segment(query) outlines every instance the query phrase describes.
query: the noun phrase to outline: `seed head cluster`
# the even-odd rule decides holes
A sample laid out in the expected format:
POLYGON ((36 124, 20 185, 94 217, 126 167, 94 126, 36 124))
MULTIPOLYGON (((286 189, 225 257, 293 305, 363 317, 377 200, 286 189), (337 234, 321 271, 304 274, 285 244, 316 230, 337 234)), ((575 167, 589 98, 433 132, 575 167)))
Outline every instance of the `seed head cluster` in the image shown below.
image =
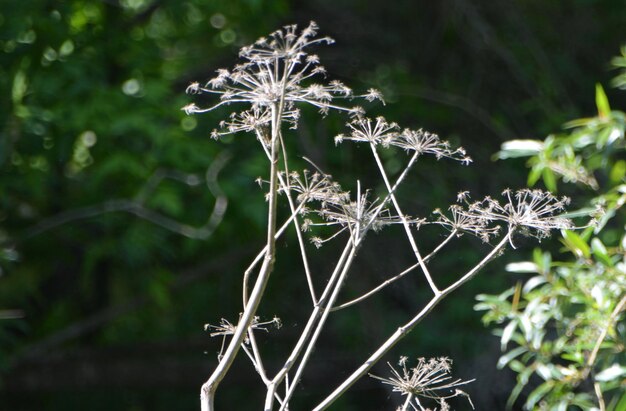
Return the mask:
POLYGON ((409 152, 413 152, 418 155, 429 154, 433 155, 438 159, 447 158, 459 161, 466 165, 472 161, 465 151, 462 147, 452 148, 449 142, 440 139, 438 135, 420 129, 416 130, 407 129, 401 130, 397 123, 393 122, 388 122, 384 117, 380 116, 373 120, 366 117, 358 117, 346 124, 350 130, 349 134, 340 134, 335 137, 336 144, 346 141, 364 142, 385 147, 395 146, 409 152))
MULTIPOLYGON (((407 368, 408 358, 403 356, 398 363, 400 370, 388 363, 392 373, 392 377, 381 377, 369 374, 371 377, 379 380, 384 384, 391 385, 393 392, 398 392, 405 396, 410 394, 414 396, 420 409, 424 409, 419 402, 419 398, 436 400, 439 404, 442 410, 446 410, 450 408, 446 400, 460 395, 465 396, 473 407, 468 395, 457 388, 475 380, 464 381, 460 379, 452 380, 451 374, 452 366, 452 361, 446 357, 434 358, 427 360, 424 358, 418 358, 417 365, 411 368, 407 368)), ((418 409, 415 405, 413 408, 418 409)))
POLYGON ((502 222, 506 223, 509 229, 519 231, 523 234, 541 239, 549 236, 553 229, 572 229, 573 225, 570 219, 559 216, 564 210, 569 201, 567 197, 558 198, 550 193, 539 190, 522 189, 515 192, 507 188, 502 194, 505 200, 503 204, 491 197, 487 197, 481 201, 469 205, 467 210, 461 212, 465 217, 483 221, 487 224, 502 222))
POLYGON ((257 132, 265 127, 269 127, 272 121, 286 121, 296 126, 299 115, 296 103, 306 103, 318 108, 321 113, 326 114, 329 110, 334 109, 357 115, 364 113, 361 107, 345 107, 334 104, 333 100, 338 98, 349 99, 361 97, 369 101, 382 100, 380 92, 371 88, 366 94, 355 96, 352 90, 339 81, 335 80, 324 83, 308 83, 315 76, 325 76, 326 72, 317 55, 309 54, 303 50, 310 46, 323 43, 330 44, 334 41, 328 37, 317 37, 317 25, 312 22, 298 34, 296 25, 285 26, 282 30, 275 31, 267 38, 260 38, 255 44, 241 48, 240 57, 244 62, 236 66, 231 70, 223 69, 217 70, 217 75, 203 85, 195 82, 188 86, 186 91, 190 94, 210 94, 219 96, 220 102, 206 108, 202 108, 193 103, 182 108, 188 114, 208 112, 222 106, 238 103, 248 103, 250 108, 234 113, 228 121, 222 121, 220 130, 213 130, 212 137, 243 131, 257 132), (273 113, 281 111, 281 119, 272 119, 273 113))

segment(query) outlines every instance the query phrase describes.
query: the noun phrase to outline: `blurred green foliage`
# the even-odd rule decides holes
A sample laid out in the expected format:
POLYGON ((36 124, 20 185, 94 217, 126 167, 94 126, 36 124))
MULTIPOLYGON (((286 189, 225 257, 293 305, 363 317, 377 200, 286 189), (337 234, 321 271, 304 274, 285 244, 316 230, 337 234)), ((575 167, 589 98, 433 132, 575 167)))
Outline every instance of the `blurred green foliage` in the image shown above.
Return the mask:
MULTIPOLYGON (((253 179, 263 171, 264 159, 254 151, 255 142, 237 137, 218 146, 207 136, 225 112, 195 118, 185 117, 179 108, 189 102, 183 91, 191 81, 209 79, 215 69, 229 64, 237 49, 283 24, 317 21, 323 32, 335 38, 338 44, 319 53, 332 78, 344 79, 356 89, 381 88, 391 103, 383 114, 413 128, 421 126, 467 148, 477 166, 457 172, 427 161, 418 169, 421 197, 409 186, 402 194, 425 212, 451 202, 450 187, 466 187, 479 195, 522 186, 526 179, 519 162, 490 163, 486 160, 504 140, 549 132, 566 120, 590 111, 588 95, 595 81, 608 79, 605 63, 623 41, 624 14, 622 0, 603 0, 497 3, 489 1, 446 0, 442 2, 329 0, 302 2, 291 0, 74 0, 68 1, 28 0, 0 2, 0 125, 0 359, 1 384, 0 401, 10 409, 84 409, 96 405, 102 409, 196 409, 197 388, 212 368, 219 345, 201 331, 204 323, 238 315, 239 302, 218 297, 239 294, 239 274, 262 240, 264 217, 261 194, 253 179), (213 237, 193 238, 207 223, 215 203, 215 193, 205 183, 205 173, 224 150, 229 157, 216 182, 229 201, 227 212, 213 237)), ((409 338, 399 350, 420 355, 451 355, 463 378, 473 378, 471 355, 483 350, 476 314, 467 309, 473 293, 502 291, 508 279, 488 274, 485 281, 476 281, 423 325, 428 331, 409 338)), ((351 355, 365 355, 365 339, 378 337, 413 308, 401 306, 394 294, 424 296, 418 284, 393 287, 371 311, 352 312, 327 337, 324 348, 345 371, 351 355)), ((343 120, 336 117, 320 124, 317 113, 305 113, 296 145, 321 167, 336 170, 335 178, 350 181, 351 173, 366 174, 359 149, 334 153, 332 138, 343 120)), ((361 287, 378 283, 381 269, 404 264, 411 256, 393 255, 395 239, 384 237, 377 246, 389 251, 385 262, 364 251, 361 287)), ((346 396, 341 410, 389 403, 384 389, 364 381, 353 396, 346 396)), ((499 393, 470 392, 479 409, 499 409, 499 393)), ((473 256, 469 248, 441 263, 441 272, 453 272, 473 256)), ((282 332, 288 340, 298 325, 296 304, 282 332)), ((307 390, 327 390, 324 378, 310 377, 307 390)), ((288 262, 276 272, 283 282, 293 281, 288 262)), ((235 373, 235 378, 254 396, 255 383, 235 373)), ((245 401, 240 392, 224 393, 220 401, 245 401)), ((272 301, 262 310, 275 315, 272 301)), ((280 354, 280 347, 264 347, 280 354)))
POLYGON ((566 256, 556 256, 536 248, 532 261, 510 264, 507 270, 519 273, 532 273, 531 277, 499 295, 479 295, 476 309, 487 311, 482 320, 487 324, 496 323, 504 354, 497 363, 500 368, 507 366, 517 374, 517 382, 507 405, 512 406, 525 388, 529 391, 523 402, 526 410, 622 410, 626 403, 626 323, 623 315, 626 310, 626 238, 623 206, 626 201, 626 169, 624 160, 626 117, 624 112, 611 109, 603 87, 596 85, 597 116, 570 121, 566 125, 570 132, 550 136, 545 141, 519 140, 505 143, 499 157, 530 156, 529 184, 535 184, 540 177, 555 192, 559 181, 578 183, 589 191, 577 193, 576 199, 586 207, 569 214, 576 217, 598 214, 598 220, 579 233, 564 230, 561 240, 566 256))

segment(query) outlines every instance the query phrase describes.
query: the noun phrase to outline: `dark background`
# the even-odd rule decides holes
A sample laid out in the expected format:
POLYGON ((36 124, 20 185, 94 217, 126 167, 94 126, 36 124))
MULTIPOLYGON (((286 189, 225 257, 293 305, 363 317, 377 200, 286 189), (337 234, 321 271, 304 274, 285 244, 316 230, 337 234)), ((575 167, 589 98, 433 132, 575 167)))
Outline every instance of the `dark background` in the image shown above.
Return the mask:
MULTIPOLYGON (((337 44, 317 49, 331 79, 340 79, 357 91, 376 86, 386 95, 387 106, 367 108, 407 127, 424 128, 465 147, 475 162, 470 168, 432 160, 422 160, 401 196, 417 216, 453 202, 457 191, 469 189, 477 197, 525 185, 526 172, 523 161, 493 162, 492 157, 503 141, 515 138, 543 138, 567 120, 594 113, 594 84, 612 78, 608 63, 625 40, 626 6, 622 0, 527 1, 455 0, 430 1, 146 0, 72 1, 14 0, 0 2, 0 284, 0 410, 196 410, 200 386, 215 366, 220 341, 203 332, 203 324, 235 319, 240 310, 241 272, 262 245, 265 220, 263 194, 253 180, 263 174, 266 161, 253 137, 240 135, 215 143, 208 134, 229 111, 186 118, 179 108, 193 100, 183 92, 191 81, 207 81, 217 68, 234 66, 238 49, 285 24, 318 22, 321 34, 333 37, 337 44), (208 221, 220 191, 229 200, 225 216, 214 232, 208 221), (213 190, 203 184, 206 170, 217 158, 227 159, 213 190), (182 181, 156 176, 198 176, 182 181)), ((502 291, 514 282, 502 269, 504 262, 526 258, 534 243, 521 241, 517 250, 504 256, 438 307, 387 359, 393 364, 401 354, 411 357, 448 356, 454 360, 454 375, 478 381, 466 387, 478 410, 502 409, 514 377, 495 368, 500 345, 471 308, 477 293, 502 291)), ((368 303, 331 318, 295 401, 293 409, 307 409, 347 376, 364 357, 429 298, 424 285, 415 277, 394 286, 368 303)), ((367 151, 345 144, 337 150, 332 141, 346 119, 332 115, 323 121, 315 111, 305 111, 298 131, 290 136, 293 154, 306 155, 350 189, 357 177, 367 186, 380 185, 367 151)), ((285 327, 259 339, 271 369, 300 331, 308 295, 297 267, 296 243, 280 242, 277 268, 260 313, 263 319, 279 314, 285 327)), ((360 255, 345 296, 356 295, 412 261, 400 230, 374 236, 360 255)), ((259 409, 264 390, 242 354, 217 395, 220 409, 259 409)), ((351 410, 395 409, 399 398, 378 382, 365 377, 332 409, 351 410)), ((486 252, 482 244, 468 240, 438 261, 434 268, 442 282, 450 281, 486 252)), ((329 271, 339 250, 330 244, 316 254, 313 265, 319 272, 329 271)), ((426 250, 437 244, 438 234, 425 231, 421 240, 426 250)), ((624 98, 608 89, 612 106, 624 107, 624 98)), ((386 364, 378 364, 372 372, 387 376, 386 364)))

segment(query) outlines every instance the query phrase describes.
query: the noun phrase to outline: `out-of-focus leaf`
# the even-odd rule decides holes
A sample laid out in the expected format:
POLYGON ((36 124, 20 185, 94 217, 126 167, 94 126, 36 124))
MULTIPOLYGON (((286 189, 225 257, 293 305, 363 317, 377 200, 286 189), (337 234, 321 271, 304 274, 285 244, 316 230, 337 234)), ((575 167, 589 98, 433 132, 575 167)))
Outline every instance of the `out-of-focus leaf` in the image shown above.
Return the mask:
POLYGON ((508 343, 511 339, 515 330, 516 330, 517 326, 517 321, 513 320, 509 322, 509 323, 504 329, 502 333, 501 340, 501 348, 504 352, 508 343))
POLYGON ((568 230, 562 230, 562 240, 568 249, 578 257, 590 258, 590 249, 586 242, 577 234, 575 232, 568 230))
POLYGON ((527 399, 526 404, 526 409, 534 409, 534 406, 552 389, 554 385, 553 381, 550 380, 543 383, 530 393, 527 399))
POLYGON ((603 88, 600 84, 596 84, 596 104, 599 116, 602 117, 608 117, 611 111, 608 100, 603 88))
POLYGON ((528 293, 538 286, 546 282, 547 281, 545 277, 540 275, 541 276, 537 276, 533 277, 527 281, 524 285, 522 291, 526 294, 528 293))
POLYGON ((497 365, 498 368, 501 369, 511 362, 511 360, 528 351, 527 347, 522 346, 518 346, 499 358, 497 365))
POLYGON ((522 262, 510 263, 506 265, 505 270, 509 272, 516 273, 538 273, 538 268, 536 264, 532 262, 522 262))
POLYGON ((542 177, 547 189, 552 192, 555 193, 557 192, 557 187, 556 178, 554 173, 552 170, 548 168, 544 168, 542 173, 542 177))
POLYGON ((535 165, 530 171, 527 179, 527 183, 530 187, 534 186, 541 176, 543 170, 543 166, 539 165, 535 165))
POLYGON ((496 159, 503 159, 525 157, 536 155, 544 149, 544 142, 537 140, 511 140, 501 144, 501 150, 496 155, 496 159))
POLYGON ((609 256, 606 248, 599 238, 593 238, 591 241, 591 246, 594 256, 603 264, 607 266, 613 266, 613 262, 609 256))
POLYGON ((612 184, 616 184, 620 182, 624 181, 624 177, 626 176, 626 160, 618 160, 611 169, 610 174, 610 180, 612 184))
POLYGON ((604 382, 612 380, 626 375, 626 366, 621 365, 617 364, 614 364, 609 367, 596 374, 595 378, 597 381, 604 382))

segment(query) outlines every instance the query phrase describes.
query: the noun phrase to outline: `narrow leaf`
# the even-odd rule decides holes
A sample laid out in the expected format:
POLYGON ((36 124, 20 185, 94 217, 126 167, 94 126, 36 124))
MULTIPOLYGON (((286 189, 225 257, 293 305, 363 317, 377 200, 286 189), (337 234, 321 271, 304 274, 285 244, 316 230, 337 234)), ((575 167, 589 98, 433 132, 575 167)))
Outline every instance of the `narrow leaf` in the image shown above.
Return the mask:
POLYGON ((596 104, 598 111, 599 117, 608 117, 610 114, 610 108, 607 96, 603 88, 600 84, 596 84, 596 104))

